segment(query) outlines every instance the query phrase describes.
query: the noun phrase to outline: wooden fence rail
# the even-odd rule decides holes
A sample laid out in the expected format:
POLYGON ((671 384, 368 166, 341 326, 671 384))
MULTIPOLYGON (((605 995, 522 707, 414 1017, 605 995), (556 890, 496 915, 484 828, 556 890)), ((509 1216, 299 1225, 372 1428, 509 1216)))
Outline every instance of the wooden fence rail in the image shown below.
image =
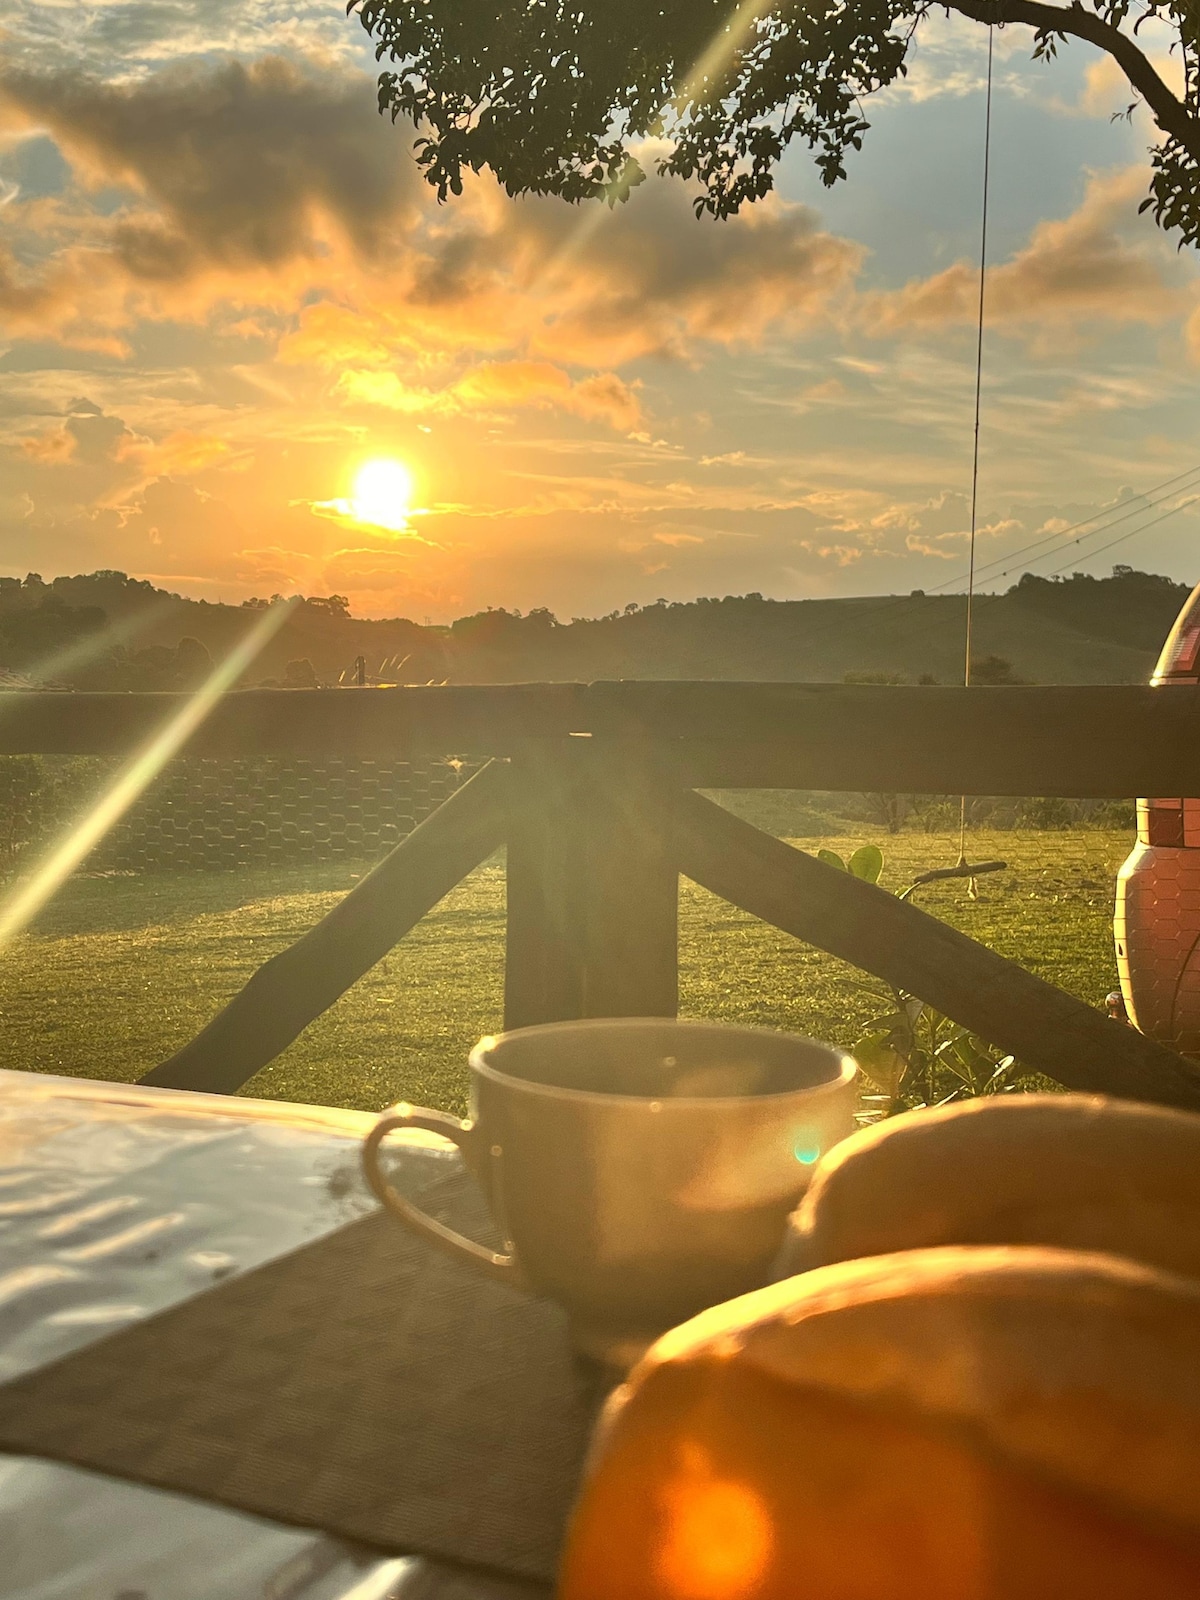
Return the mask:
MULTIPOLYGON (((924 913, 761 833, 692 791, 702 787, 751 787, 1111 798, 1200 795, 1200 688, 915 688, 874 686, 641 682, 316 691, 240 691, 222 699, 187 748, 190 754, 488 755, 497 758, 412 834, 296 946, 269 962, 201 1034, 143 1081, 231 1092, 280 1051, 467 873, 502 843, 507 845, 506 1025, 603 1015, 674 1015, 677 1007, 677 902, 680 871, 737 905, 925 999, 956 1020, 1065 1085, 1200 1109, 1200 1071, 1165 1047, 1115 1023, 924 913)), ((0 693, 0 753, 124 754, 148 739, 186 698, 181 696, 0 693)))
MULTIPOLYGON (((1139 794, 1200 794, 1200 688, 1129 686, 971 688, 800 684, 638 683, 454 686, 353 690, 246 690, 228 694, 186 747, 190 755, 223 758, 252 755, 514 755, 536 742, 588 735, 618 742, 651 741, 682 784, 695 787, 776 787, 893 792, 1124 798, 1139 794)), ((150 737, 188 697, 168 694, 85 694, 0 692, 0 753, 122 755, 150 737)))

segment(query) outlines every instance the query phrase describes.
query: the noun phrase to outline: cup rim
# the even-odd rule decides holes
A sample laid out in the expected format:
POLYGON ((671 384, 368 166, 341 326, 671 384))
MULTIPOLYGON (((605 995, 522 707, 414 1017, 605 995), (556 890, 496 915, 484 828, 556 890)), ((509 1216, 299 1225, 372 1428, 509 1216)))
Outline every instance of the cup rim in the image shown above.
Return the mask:
POLYGON ((496 1083, 537 1096, 602 1105, 677 1107, 747 1106, 802 1097, 809 1098, 842 1090, 852 1085, 861 1070, 853 1054, 835 1045, 787 1030, 770 1028, 758 1025, 716 1022, 705 1019, 680 1019, 645 1017, 589 1018, 532 1025, 482 1037, 470 1051, 467 1064, 473 1072, 496 1083), (494 1048, 518 1035, 567 1033, 602 1028, 611 1030, 615 1024, 634 1032, 666 1027, 681 1026, 718 1033, 737 1033, 786 1038, 815 1048, 837 1063, 837 1075, 817 1084, 760 1094, 705 1096, 669 1096, 635 1095, 544 1084, 501 1070, 486 1059, 494 1048))

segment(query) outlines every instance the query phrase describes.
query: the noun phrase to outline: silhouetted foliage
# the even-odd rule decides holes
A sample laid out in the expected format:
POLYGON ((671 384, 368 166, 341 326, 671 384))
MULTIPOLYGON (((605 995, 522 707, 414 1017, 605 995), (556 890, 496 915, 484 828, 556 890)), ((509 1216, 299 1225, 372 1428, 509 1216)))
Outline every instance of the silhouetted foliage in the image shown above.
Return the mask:
MULTIPOLYGON (((50 669, 80 641, 96 634, 105 624, 105 612, 97 606, 71 607, 52 596, 14 610, 0 610, 0 666, 22 670, 41 663, 49 664, 50 669)), ((28 598, 29 591, 22 588, 21 597, 28 598)))
POLYGON ((104 660, 83 666, 72 674, 77 686, 95 690, 118 691, 189 691, 198 688, 213 671, 213 660, 206 646, 195 638, 185 637, 174 647, 155 643, 134 651, 122 645, 115 645, 104 660))
POLYGON ((772 189, 775 166, 793 138, 808 144, 827 186, 844 177, 847 152, 859 149, 869 126, 862 103, 903 76, 920 23, 937 8, 984 23, 1025 23, 1034 29, 1034 58, 1050 59, 1067 39, 1084 40, 1110 55, 1160 127, 1148 206, 1162 226, 1194 244, 1200 237, 1200 14, 1192 0, 1091 0, 1063 5, 1034 0, 949 0, 939 8, 925 0, 661 0, 653 6, 628 0, 350 0, 389 67, 379 77, 380 110, 417 126, 416 158, 441 198, 461 192, 464 170, 490 168, 509 193, 553 194, 569 200, 623 200, 646 175, 634 148, 648 139, 663 141, 656 168, 696 182, 698 211, 725 218, 772 189), (1173 93, 1136 37, 1147 15, 1173 30, 1186 81, 1182 100, 1173 93))
MULTIPOLYGON (((628 606, 605 617, 558 621, 548 609, 480 611, 447 625, 420 625, 408 619, 365 620, 320 602, 296 604, 248 674, 252 683, 336 684, 356 657, 364 657, 366 680, 407 683, 654 678, 883 683, 962 682, 963 596, 911 595, 823 600, 772 600, 756 594, 628 606)), ((191 689, 244 636, 258 608, 186 599, 113 572, 43 581, 0 580, 0 667, 84 689, 191 689)), ((1108 578, 1024 579, 1005 594, 977 597, 975 682, 1144 682, 1188 590, 1166 578, 1120 569, 1108 578)))
POLYGON ((972 660, 970 678, 972 684, 979 686, 996 686, 1021 684, 1024 680, 1016 674, 1011 661, 997 654, 990 654, 981 658, 972 660))
POLYGON ((1164 576, 1135 571, 1127 566, 1116 566, 1110 578, 1099 578, 1083 573, 1052 579, 1026 572, 1010 593, 1024 609, 1049 616, 1091 632, 1100 632, 1115 641, 1141 647, 1148 638, 1161 637, 1161 619, 1165 613, 1179 611, 1187 589, 1164 576))
POLYGON ((318 686, 317 673, 308 657, 289 661, 285 669, 284 682, 288 687, 309 688, 318 686))

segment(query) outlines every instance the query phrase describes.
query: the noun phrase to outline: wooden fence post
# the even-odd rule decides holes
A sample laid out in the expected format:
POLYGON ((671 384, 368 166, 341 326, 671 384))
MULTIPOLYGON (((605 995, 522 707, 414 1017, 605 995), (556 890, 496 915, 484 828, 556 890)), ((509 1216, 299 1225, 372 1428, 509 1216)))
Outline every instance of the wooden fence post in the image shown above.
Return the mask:
POLYGON ((585 1016, 676 1016, 678 1007, 678 875, 672 833, 674 788, 659 773, 649 750, 634 742, 593 739, 584 753, 591 780, 587 792, 589 816, 586 883, 587 917, 585 1016))
POLYGON ((594 1016, 677 1014, 677 875, 670 838, 671 792, 638 747, 582 738, 529 745, 514 758, 510 799, 505 1027, 594 1016))
POLYGON ((576 1018, 584 1014, 583 856, 586 833, 579 765, 569 739, 526 744, 511 760, 506 881, 507 909, 504 1025, 507 1029, 576 1018))

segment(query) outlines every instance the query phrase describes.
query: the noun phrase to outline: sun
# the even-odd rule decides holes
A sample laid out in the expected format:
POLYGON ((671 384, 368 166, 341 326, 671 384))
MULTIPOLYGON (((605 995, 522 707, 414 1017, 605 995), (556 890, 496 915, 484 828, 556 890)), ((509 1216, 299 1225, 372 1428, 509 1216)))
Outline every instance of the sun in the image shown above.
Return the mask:
POLYGON ((413 494, 413 482, 411 472, 398 460, 381 458, 366 462, 356 474, 350 508, 357 521, 396 531, 407 529, 413 494))
POLYGON ((413 506, 415 488, 413 474, 405 464, 394 458, 377 456, 360 465, 354 475, 351 495, 345 498, 297 501, 290 503, 305 506, 315 515, 332 519, 345 528, 373 529, 400 539, 426 543, 415 530, 412 521, 430 514, 425 509, 413 506))

